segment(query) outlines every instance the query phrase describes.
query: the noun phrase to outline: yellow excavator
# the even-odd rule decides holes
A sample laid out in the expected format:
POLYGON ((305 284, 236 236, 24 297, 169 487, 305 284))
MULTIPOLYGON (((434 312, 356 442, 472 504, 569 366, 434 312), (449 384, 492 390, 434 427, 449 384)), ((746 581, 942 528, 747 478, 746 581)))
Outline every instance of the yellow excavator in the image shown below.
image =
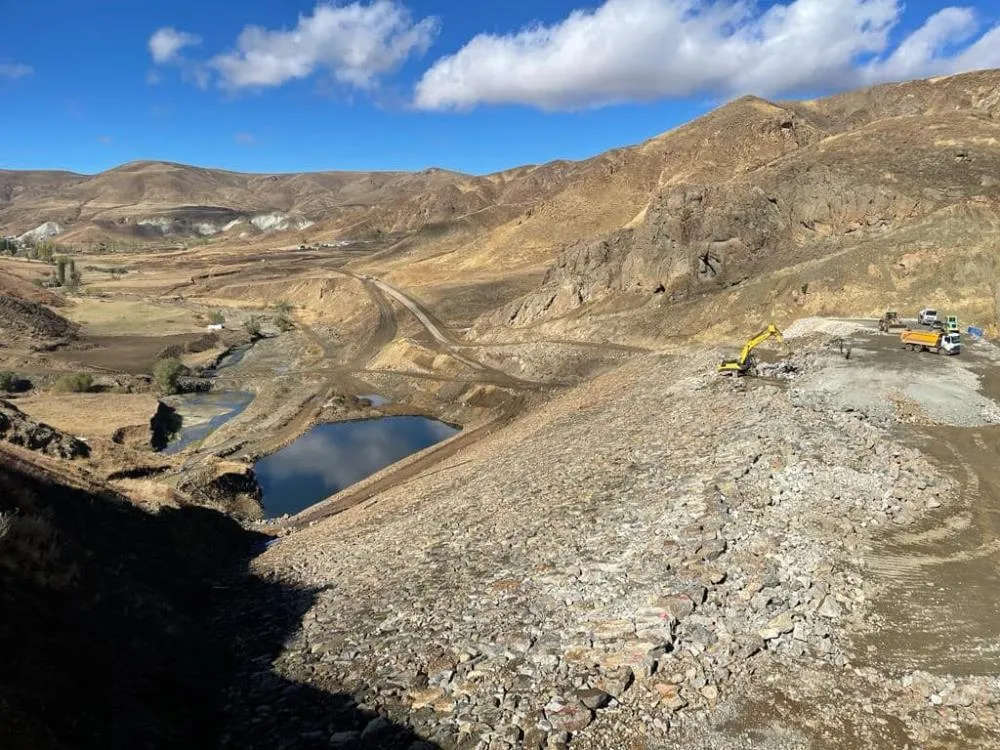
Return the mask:
POLYGON ((734 360, 724 360, 718 367, 717 372, 722 375, 741 376, 754 373, 756 369, 756 361, 752 353, 756 347, 773 337, 780 343, 785 344, 782 334, 772 323, 765 329, 750 338, 742 348, 739 358, 734 360))

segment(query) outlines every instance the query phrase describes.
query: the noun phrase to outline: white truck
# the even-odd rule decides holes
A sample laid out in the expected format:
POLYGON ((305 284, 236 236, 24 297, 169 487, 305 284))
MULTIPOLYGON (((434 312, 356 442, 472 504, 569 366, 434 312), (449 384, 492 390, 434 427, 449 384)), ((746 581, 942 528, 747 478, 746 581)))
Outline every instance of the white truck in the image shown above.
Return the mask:
POLYGON ((936 310, 928 308, 926 308, 919 311, 917 318, 918 323, 922 325, 932 326, 939 320, 938 315, 936 310))

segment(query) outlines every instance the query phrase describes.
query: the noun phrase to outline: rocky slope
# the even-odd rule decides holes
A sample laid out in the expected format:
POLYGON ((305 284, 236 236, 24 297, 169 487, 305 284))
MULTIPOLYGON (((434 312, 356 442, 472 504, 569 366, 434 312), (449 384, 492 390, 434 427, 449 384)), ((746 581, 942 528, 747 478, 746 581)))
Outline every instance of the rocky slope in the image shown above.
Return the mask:
MULTIPOLYGON (((667 304, 701 330, 717 309, 732 310, 731 330, 758 324, 761 317, 824 313, 873 314, 890 306, 906 309, 931 301, 984 325, 995 321, 1000 293, 988 283, 997 268, 1000 119, 1000 71, 987 71, 887 86, 811 101, 773 103, 747 96, 650 141, 578 162, 559 161, 475 177, 433 169, 417 173, 338 173, 250 175, 157 162, 135 162, 92 177, 58 172, 0 173, 0 231, 54 233, 56 242, 90 244, 124 238, 141 243, 193 237, 227 245, 396 237, 399 241, 354 266, 432 299, 447 300, 456 287, 473 301, 480 335, 553 322, 570 332, 577 317, 609 309, 642 309, 656 315, 667 304), (540 278, 541 287, 524 294, 540 278)), ((634 334, 641 326, 632 321, 614 335, 634 334)))
POLYGON ((80 440, 61 433, 49 426, 32 419, 8 401, 0 399, 0 440, 34 451, 39 451, 51 456, 68 459, 87 456, 90 452, 88 446, 80 440))
MULTIPOLYGON (((888 305, 915 306, 925 291, 986 323, 995 323, 995 290, 983 281, 996 270, 995 247, 1000 219, 1000 103, 1000 74, 991 72, 883 87, 825 100, 776 106, 750 99, 738 101, 687 127, 705 133, 720 118, 719 145, 704 137, 698 149, 686 144, 685 151, 705 157, 696 169, 666 173, 650 203, 632 225, 597 239, 583 241, 562 252, 538 290, 484 317, 478 325, 483 331, 501 325, 528 326, 559 317, 611 296, 631 305, 701 300, 731 290, 720 307, 734 306, 741 286, 766 279, 777 289, 770 299, 750 301, 756 311, 785 316, 800 311, 810 290, 834 312, 872 314, 888 305), (740 162, 741 170, 730 170, 731 151, 755 147, 756 162, 740 162), (975 227, 976 236, 956 231, 955 217, 975 227), (785 148, 760 148, 777 132, 785 148)), ((683 129, 658 139, 662 148, 685 135, 683 129)))
MULTIPOLYGON (((796 341, 798 375, 789 386, 722 380, 713 374, 714 356, 644 357, 555 400, 428 474, 345 513, 289 535, 260 558, 257 569, 295 586, 321 592, 275 664, 283 678, 349 695, 393 721, 331 734, 312 716, 296 716, 291 705, 265 683, 241 695, 241 703, 277 705, 274 716, 255 725, 258 740, 275 743, 288 736, 316 738, 306 746, 410 747, 395 735, 405 725, 442 748, 645 747, 870 747, 947 746, 957 738, 978 738, 982 747, 1000 747, 990 630, 969 648, 987 648, 976 667, 958 677, 874 661, 854 640, 871 629, 874 602, 887 594, 865 561, 881 544, 883 529, 911 529, 934 508, 961 510, 956 484, 913 448, 895 441, 903 412, 895 379, 876 380, 878 348, 845 361, 822 338, 796 341)), ((1000 410, 963 410, 977 388, 974 376, 938 410, 941 375, 927 374, 938 386, 917 395, 935 420, 980 425, 1000 420, 1000 410)), ((920 664, 919 647, 905 649, 920 664)))
POLYGON ((21 345, 49 346, 70 341, 78 334, 78 327, 51 309, 65 304, 63 299, 47 290, 34 286, 23 279, 11 274, 0 272, 0 348, 21 345))

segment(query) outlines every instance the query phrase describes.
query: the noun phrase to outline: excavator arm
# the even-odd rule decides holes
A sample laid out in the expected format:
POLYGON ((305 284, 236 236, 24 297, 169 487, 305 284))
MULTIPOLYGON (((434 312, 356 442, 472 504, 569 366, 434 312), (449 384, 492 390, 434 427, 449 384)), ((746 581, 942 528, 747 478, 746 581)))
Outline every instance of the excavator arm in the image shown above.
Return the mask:
POLYGON ((771 323, 767 328, 757 333, 746 342, 741 351, 739 358, 735 360, 725 360, 719 365, 718 372, 722 374, 737 374, 742 375, 748 372, 752 363, 752 353, 755 348, 771 338, 776 338, 778 342, 785 344, 781 331, 771 323))

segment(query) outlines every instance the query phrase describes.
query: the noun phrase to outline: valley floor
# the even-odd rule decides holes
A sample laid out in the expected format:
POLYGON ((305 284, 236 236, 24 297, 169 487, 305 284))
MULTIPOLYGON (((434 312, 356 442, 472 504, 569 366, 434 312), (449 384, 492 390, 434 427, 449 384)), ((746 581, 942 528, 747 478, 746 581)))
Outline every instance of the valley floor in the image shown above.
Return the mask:
POLYGON ((258 574, 315 594, 298 630, 274 662, 275 681, 251 672, 233 699, 231 746, 360 747, 603 748, 1000 747, 997 523, 1000 505, 995 476, 998 409, 993 348, 974 343, 957 359, 900 352, 897 338, 855 329, 851 359, 801 324, 793 358, 800 371, 791 381, 731 380, 715 376, 716 354, 646 355, 558 397, 425 472, 336 515, 285 536, 254 562, 258 574), (327 712, 298 712, 287 684, 348 696, 382 717, 354 726, 338 725, 327 712))

